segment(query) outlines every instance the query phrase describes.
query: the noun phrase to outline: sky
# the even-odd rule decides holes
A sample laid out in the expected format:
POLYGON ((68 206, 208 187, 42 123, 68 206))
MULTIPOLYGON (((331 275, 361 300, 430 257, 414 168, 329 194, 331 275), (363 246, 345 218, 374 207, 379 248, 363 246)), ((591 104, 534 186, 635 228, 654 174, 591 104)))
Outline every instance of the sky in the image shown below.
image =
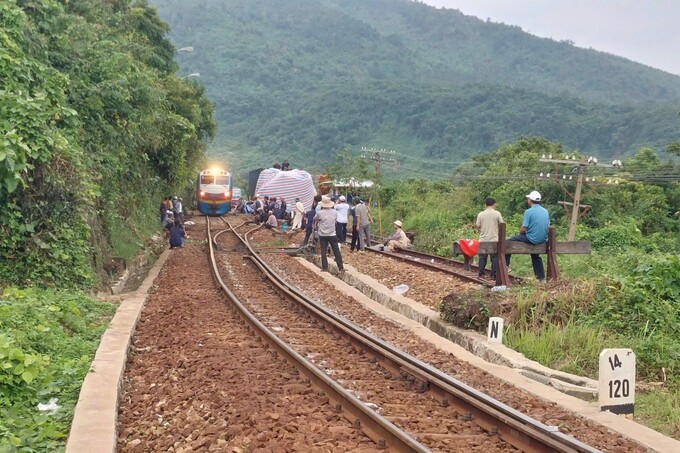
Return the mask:
POLYGON ((421 0, 426 4, 460 10, 463 14, 475 16, 485 20, 519 26, 525 31, 534 35, 559 40, 572 40, 576 46, 607 52, 675 74, 680 76, 680 0, 421 0))

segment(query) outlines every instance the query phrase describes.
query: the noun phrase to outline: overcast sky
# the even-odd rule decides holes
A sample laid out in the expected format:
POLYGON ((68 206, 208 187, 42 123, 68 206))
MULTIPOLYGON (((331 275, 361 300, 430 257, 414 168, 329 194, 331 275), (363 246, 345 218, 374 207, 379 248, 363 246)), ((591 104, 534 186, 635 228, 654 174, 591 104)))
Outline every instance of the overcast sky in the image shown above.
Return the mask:
POLYGON ((460 10, 464 14, 520 27, 525 31, 538 36, 560 40, 571 39, 578 47, 591 48, 610 53, 676 74, 680 76, 680 0, 423 0, 426 4, 460 10))

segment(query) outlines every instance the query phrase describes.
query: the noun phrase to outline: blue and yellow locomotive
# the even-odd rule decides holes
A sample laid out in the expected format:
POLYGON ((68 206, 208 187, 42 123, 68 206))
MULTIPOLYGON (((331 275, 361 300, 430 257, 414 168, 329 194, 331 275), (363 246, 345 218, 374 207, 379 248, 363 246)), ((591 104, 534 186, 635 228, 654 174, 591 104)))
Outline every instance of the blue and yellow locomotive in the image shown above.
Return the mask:
POLYGON ((219 216, 230 212, 232 199, 233 183, 231 174, 227 171, 216 168, 200 171, 197 181, 196 197, 198 210, 203 214, 213 216, 219 216))

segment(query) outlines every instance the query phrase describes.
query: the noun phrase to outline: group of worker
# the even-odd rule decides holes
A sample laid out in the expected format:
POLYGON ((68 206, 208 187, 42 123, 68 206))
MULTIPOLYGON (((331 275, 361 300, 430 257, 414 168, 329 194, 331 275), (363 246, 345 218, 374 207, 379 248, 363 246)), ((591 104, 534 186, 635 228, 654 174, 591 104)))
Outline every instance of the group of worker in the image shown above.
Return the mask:
MULTIPOLYGON (((356 196, 352 201, 352 207, 348 204, 345 196, 339 196, 335 200, 328 196, 316 195, 310 209, 305 212, 303 203, 297 197, 290 213, 289 220, 293 222, 290 231, 305 228, 305 235, 302 246, 308 245, 310 238, 318 239, 321 246, 322 270, 328 270, 327 251, 332 250, 339 270, 343 270, 341 251, 341 245, 346 243, 348 223, 351 217, 351 235, 350 252, 363 251, 371 244, 370 227, 373 221, 369 206, 356 196)), ((536 244, 541 244, 547 241, 550 219, 548 211, 541 205, 541 194, 534 190, 525 196, 529 207, 525 212, 519 234, 512 236, 507 240, 536 244)), ((496 201, 490 197, 485 200, 485 209, 477 215, 475 226, 479 233, 479 242, 497 242, 499 238, 499 226, 503 221, 502 215, 496 209, 496 201)), ((258 223, 265 223, 266 227, 273 229, 288 228, 288 219, 280 225, 281 217, 277 214, 276 198, 273 205, 269 205, 257 195, 254 205, 256 209, 255 218, 258 223)), ((381 250, 410 249, 411 243, 400 220, 393 221, 394 233, 384 240, 381 250)), ((531 254, 532 265, 535 276, 542 283, 545 279, 545 273, 542 257, 538 254, 531 254)), ((489 255, 479 254, 479 276, 484 278, 489 255)), ((491 254, 490 279, 495 279, 498 266, 497 255, 491 254)), ((511 254, 504 256, 509 269, 511 259, 511 254)), ((278 211, 287 212, 279 206, 278 211)))
POLYGON ((174 195, 173 197, 165 197, 160 206, 160 216, 163 227, 169 242, 170 248, 184 247, 184 242, 187 237, 183 222, 183 199, 174 195))
MULTIPOLYGON (((316 196, 311 210, 307 212, 307 231, 302 245, 306 245, 313 231, 317 231, 321 247, 322 270, 328 270, 327 249, 332 249, 339 271, 343 270, 342 258, 339 244, 345 243, 348 215, 352 217, 352 239, 350 251, 358 250, 362 252, 370 241, 370 226, 373 222, 369 207, 359 199, 355 199, 353 208, 349 208, 343 195, 334 203, 330 197, 322 197, 316 196)), ((549 212, 541 205, 541 194, 535 190, 526 195, 528 208, 525 212, 519 234, 512 236, 507 240, 541 245, 547 241, 550 222, 549 212)), ((475 225, 479 232, 479 242, 497 242, 499 238, 499 226, 503 221, 502 215, 496 209, 496 201, 490 197, 485 200, 486 209, 478 214, 475 225)), ((411 244, 400 220, 393 221, 394 233, 385 240, 380 249, 391 251, 410 248, 411 244)), ((540 254, 531 254, 532 265, 535 276, 541 282, 545 282, 545 269, 540 254)), ((485 278, 485 270, 489 256, 485 254, 479 254, 479 276, 485 278)), ((491 278, 495 280, 498 265, 497 254, 492 254, 491 259, 491 278)), ((510 268, 511 255, 507 254, 505 258, 507 267, 510 268)))
MULTIPOLYGON (((306 233, 302 244, 306 246, 313 234, 317 235, 320 245, 322 270, 327 271, 328 267, 327 253, 329 249, 332 251, 339 271, 343 273, 344 269, 341 252, 341 245, 346 243, 347 237, 347 228, 350 217, 352 221, 351 228, 352 237, 350 245, 350 252, 358 251, 363 252, 367 246, 371 246, 370 227, 373 221, 369 206, 356 196, 351 206, 347 203, 346 196, 340 195, 335 202, 331 197, 317 195, 314 199, 311 209, 305 213, 306 225, 306 233)), ((402 228, 402 223, 399 219, 393 222, 395 233, 385 240, 383 247, 390 251, 399 248, 410 248, 410 241, 402 228)))

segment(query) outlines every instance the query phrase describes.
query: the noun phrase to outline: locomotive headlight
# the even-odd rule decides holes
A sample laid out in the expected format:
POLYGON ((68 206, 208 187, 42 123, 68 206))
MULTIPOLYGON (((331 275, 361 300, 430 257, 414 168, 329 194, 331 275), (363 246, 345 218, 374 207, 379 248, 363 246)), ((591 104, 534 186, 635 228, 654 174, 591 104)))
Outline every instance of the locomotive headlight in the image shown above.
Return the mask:
POLYGON ((228 192, 227 190, 225 193, 225 197, 226 195, 228 197, 230 194, 229 190, 228 192))
POLYGON ((200 191, 200 196, 205 196, 205 191, 200 191))

